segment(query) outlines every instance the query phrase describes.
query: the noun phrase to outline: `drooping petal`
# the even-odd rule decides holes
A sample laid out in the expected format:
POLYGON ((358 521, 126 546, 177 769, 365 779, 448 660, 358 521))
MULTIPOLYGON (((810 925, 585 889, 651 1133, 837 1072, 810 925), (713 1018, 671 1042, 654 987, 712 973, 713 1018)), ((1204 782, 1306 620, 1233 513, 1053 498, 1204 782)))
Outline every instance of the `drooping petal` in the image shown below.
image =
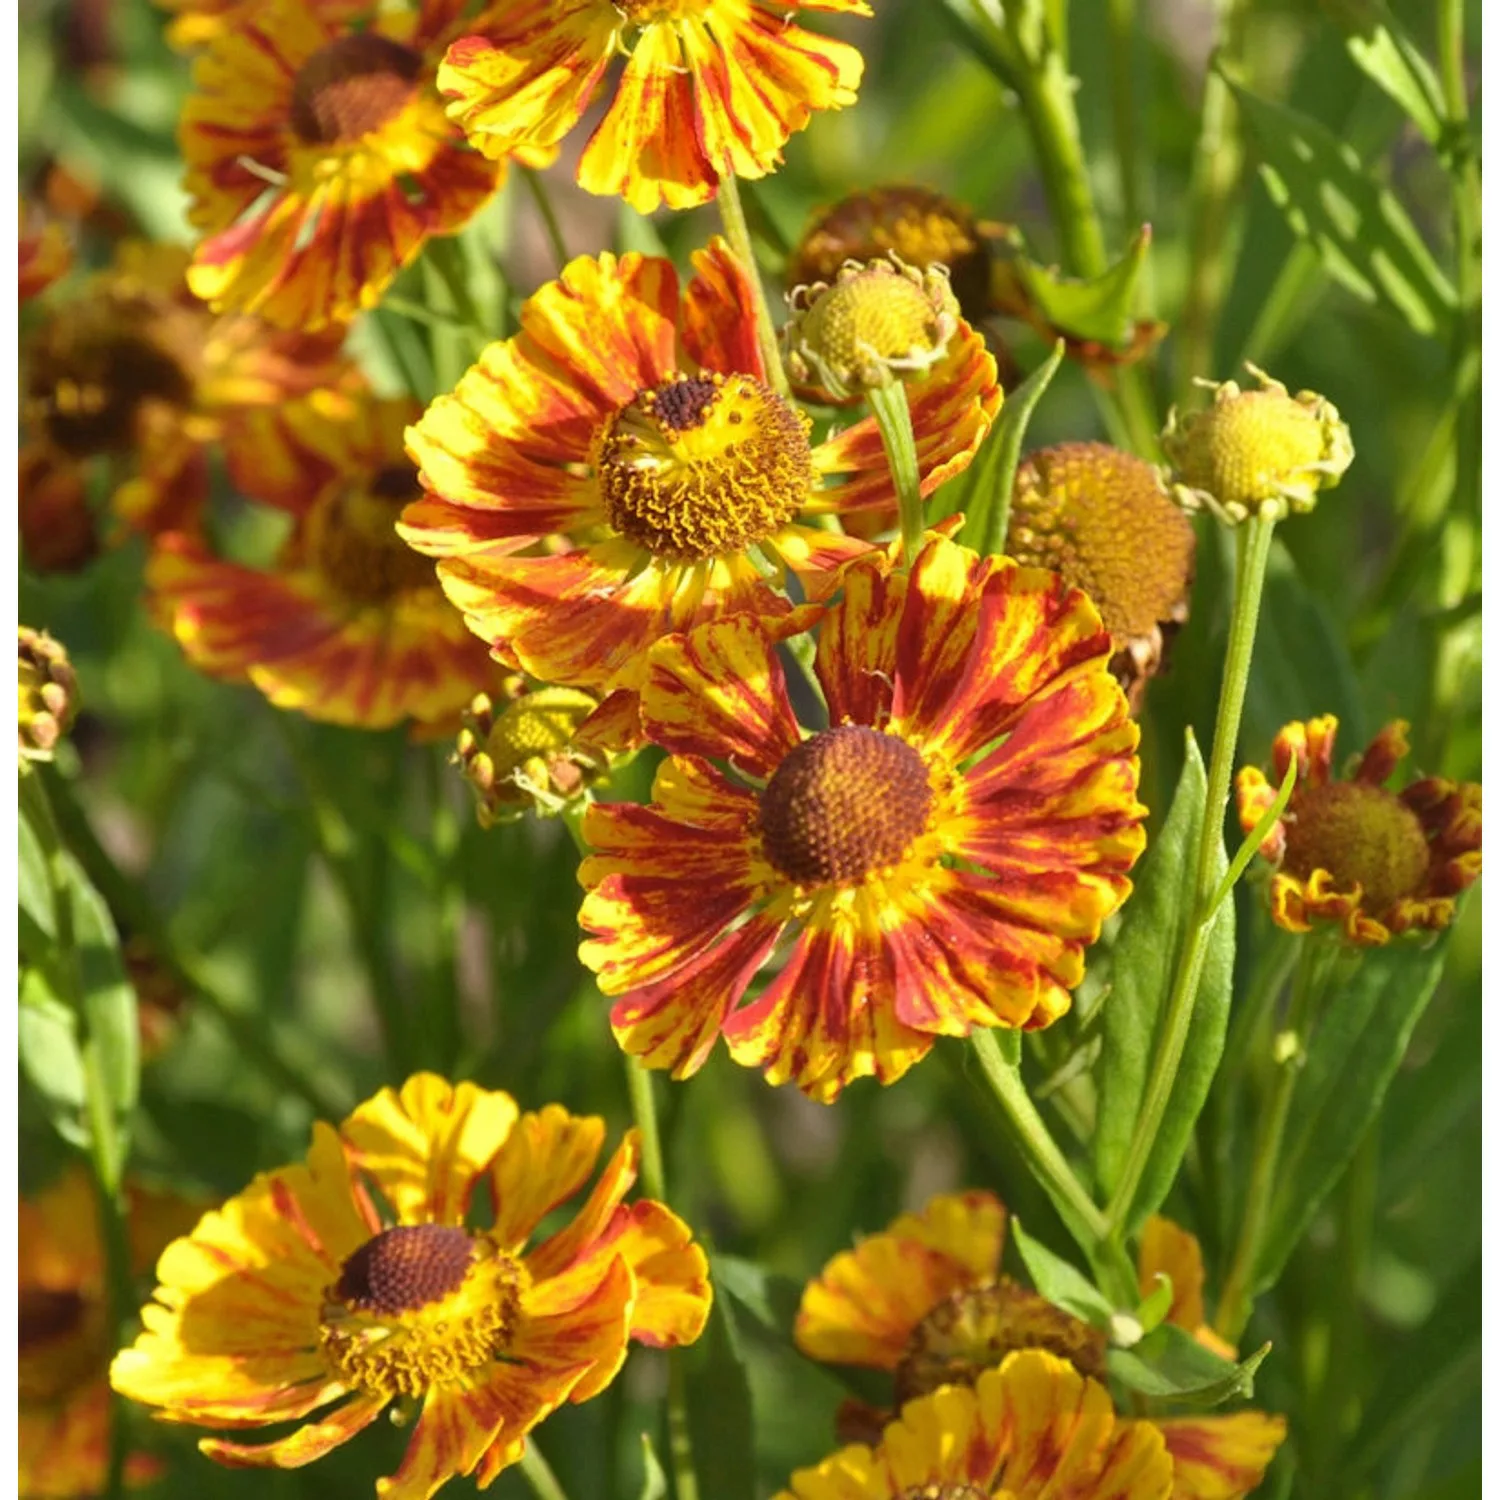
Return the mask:
POLYGON ((573 1116, 560 1105, 550 1104, 540 1111, 523 1113, 492 1160, 490 1169, 495 1205, 494 1237, 505 1248, 522 1246, 545 1216, 580 1190, 595 1166, 604 1139, 604 1121, 598 1116, 573 1116))
POLYGON ((211 1437, 200 1439, 198 1447, 205 1455, 228 1467, 255 1467, 298 1468, 317 1460, 371 1424, 390 1402, 390 1396, 365 1394, 354 1397, 318 1421, 304 1425, 283 1438, 264 1444, 244 1444, 211 1437))

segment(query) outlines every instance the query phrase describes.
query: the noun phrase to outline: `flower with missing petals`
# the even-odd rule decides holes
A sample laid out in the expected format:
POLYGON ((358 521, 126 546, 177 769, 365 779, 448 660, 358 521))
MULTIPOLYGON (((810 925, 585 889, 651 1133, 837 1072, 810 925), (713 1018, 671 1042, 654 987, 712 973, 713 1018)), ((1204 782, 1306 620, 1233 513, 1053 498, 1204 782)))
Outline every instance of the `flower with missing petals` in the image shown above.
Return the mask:
POLYGON ((988 1027, 1041 1028, 1063 1013, 1083 972, 1083 951, 1130 890, 1128 874, 1144 843, 1137 786, 1137 730, 1107 666, 1111 643, 1091 605, 1054 575, 975 553, 933 536, 908 576, 895 566, 898 548, 860 558, 842 573, 843 595, 822 620, 815 670, 829 709, 827 728, 799 726, 768 633, 785 637, 805 628, 821 607, 808 605, 778 623, 728 616, 652 648, 640 710, 646 735, 670 753, 655 780, 653 805, 597 804, 586 813, 582 958, 615 1001, 612 1024, 624 1050, 681 1078, 698 1070, 722 1033, 735 1060, 826 1102, 861 1075, 893 1083, 930 1049, 936 1037, 988 1027), (752 979, 768 967, 773 977, 757 998, 741 1005, 752 979))
MULTIPOLYGON (((798 1348, 812 1359, 891 1373, 892 1401, 886 1409, 848 1400, 838 1413, 841 1438, 874 1440, 900 1409, 908 1422, 914 1398, 930 1399, 952 1386, 980 1388, 1025 1350, 1042 1351, 1049 1364, 1071 1366, 1074 1380, 1102 1394, 1101 1413, 1112 1409, 1104 1375, 1105 1335, 1000 1274, 1007 1211, 993 1193, 974 1191, 933 1197, 919 1213, 907 1214, 833 1258, 804 1291, 793 1332, 798 1348)), ((1171 1500, 1237 1500, 1256 1487, 1285 1435, 1284 1419, 1250 1409, 1230 1414, 1117 1422, 1122 1431, 1155 1430, 1164 1443, 1171 1500)), ((1155 1290, 1158 1271, 1173 1277, 1174 1301, 1167 1317, 1222 1355, 1226 1348, 1203 1324, 1203 1265, 1196 1239, 1164 1219, 1152 1218, 1143 1233, 1139 1269, 1143 1296, 1155 1290)))
POLYGON ((1445 929, 1453 919, 1456 897, 1478 877, 1481 869, 1482 797, 1480 785, 1433 777, 1419 778, 1397 793, 1385 785, 1408 750, 1405 721, 1389 723, 1372 741, 1346 780, 1334 777, 1335 717, 1326 716, 1286 725, 1273 742, 1271 780, 1257 767, 1242 768, 1237 779, 1239 814, 1244 832, 1251 832, 1274 803, 1277 789, 1295 760, 1298 771, 1289 804, 1263 840, 1260 853, 1276 867, 1269 883, 1272 920, 1289 931, 1308 932, 1316 921, 1337 924, 1345 940, 1361 946, 1382 945, 1405 931, 1445 929))
POLYGON ((419 409, 406 400, 380 401, 364 392, 346 399, 331 397, 276 414, 229 448, 229 463, 246 492, 292 513, 291 532, 268 568, 219 556, 202 537, 178 533, 158 539, 146 571, 150 605, 194 666, 211 676, 253 683, 276 707, 300 712, 311 718, 367 728, 386 728, 406 720, 451 734, 462 710, 493 672, 487 654, 443 595, 429 562, 404 545, 394 526, 403 506, 419 492, 415 470, 403 449, 403 430, 419 409))
POLYGON ((482 152, 500 158, 522 148, 554 149, 582 118, 617 54, 627 59, 613 98, 583 150, 576 175, 588 192, 621 196, 642 214, 663 206, 681 210, 710 200, 725 174, 757 179, 776 169, 789 136, 805 127, 814 112, 853 104, 864 64, 856 48, 800 27, 794 19, 799 11, 871 15, 867 0, 498 0, 483 11, 449 50, 437 78, 452 115, 482 152))
POLYGON ((338 1128, 318 1123, 306 1162, 267 1172, 162 1253, 155 1296, 142 1311, 144 1333, 112 1363, 113 1388, 174 1422, 232 1429, 298 1423, 289 1434, 263 1444, 205 1436, 199 1449, 234 1467, 297 1467, 316 1460, 400 1402, 416 1419, 398 1472, 377 1486, 385 1500, 426 1500, 451 1477, 473 1473, 483 1486, 521 1456, 528 1432, 565 1401, 580 1402, 599 1394, 616 1376, 632 1341, 668 1347, 693 1341, 704 1326, 711 1298, 705 1257, 680 1219, 654 1200, 623 1201, 638 1174, 639 1139, 630 1131, 579 1208, 561 1220, 552 1217, 592 1177, 605 1135, 601 1118, 573 1116, 556 1104, 524 1115, 508 1095, 422 1073, 360 1105, 338 1128))
POLYGON ((425 0, 414 10, 383 9, 370 0, 269 0, 229 12, 197 60, 178 135, 187 166, 190 221, 201 233, 189 279, 194 292, 217 308, 253 312, 280 326, 317 331, 375 305, 399 271, 416 258, 431 236, 456 234, 485 203, 499 184, 501 167, 470 148, 446 115, 434 85, 435 70, 463 9, 452 0, 425 0))
POLYGON ((1147 681, 1161 669, 1168 640, 1187 619, 1197 543, 1192 524, 1169 498, 1154 467, 1126 452, 1101 443, 1069 442, 1032 452, 1016 472, 1005 552, 1025 564, 1053 569, 1090 596, 1115 644, 1111 667, 1138 713, 1147 681))
POLYGON ((1351 435, 1331 402, 1310 390, 1291 396, 1286 387, 1252 365, 1246 365, 1261 387, 1243 392, 1235 382, 1205 383, 1214 394, 1210 407, 1181 420, 1174 408, 1162 436, 1162 445, 1175 470, 1174 494, 1186 509, 1207 508, 1232 525, 1255 513, 1273 518, 1313 509, 1319 491, 1335 486, 1355 455, 1351 435))
MULTIPOLYGON (((497 657, 541 680, 604 694, 638 689, 650 645, 663 635, 733 611, 776 618, 792 608, 778 584, 792 574, 808 598, 830 595, 844 563, 871 550, 868 543, 818 526, 820 516, 887 509, 896 503, 889 466, 873 417, 815 444, 802 411, 769 388, 755 338, 752 296, 744 272, 721 240, 693 256, 696 274, 684 289, 670 261, 633 254, 580 257, 527 301, 517 336, 491 346, 450 395, 437 398, 407 438, 428 497, 405 512, 400 529, 414 548, 437 558, 444 587, 497 657)), ((947 359, 913 393, 912 416, 923 494, 968 464, 1001 402, 993 360, 972 333, 955 338, 947 359)))

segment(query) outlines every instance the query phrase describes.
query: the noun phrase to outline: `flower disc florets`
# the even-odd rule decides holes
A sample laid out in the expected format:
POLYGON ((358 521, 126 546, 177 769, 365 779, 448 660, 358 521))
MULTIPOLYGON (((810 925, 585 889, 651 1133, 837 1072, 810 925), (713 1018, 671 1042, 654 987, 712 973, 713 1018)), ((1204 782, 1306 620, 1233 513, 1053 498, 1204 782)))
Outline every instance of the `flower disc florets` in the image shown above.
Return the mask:
POLYGON ((290 126, 298 138, 308 145, 332 146, 357 142, 399 116, 416 92, 423 65, 421 55, 391 39, 372 32, 354 32, 337 37, 312 54, 300 68, 293 85, 290 107, 290 126))
POLYGON ((742 550, 770 536, 795 516, 817 484, 805 416, 755 378, 745 374, 705 373, 697 376, 677 375, 637 396, 607 421, 597 440, 596 470, 605 512, 613 529, 660 558, 693 561, 742 550))
POLYGON ((595 697, 573 688, 547 686, 528 691, 514 678, 510 700, 497 706, 488 694, 478 694, 468 709, 454 756, 477 795, 477 818, 482 828, 519 818, 529 809, 543 815, 558 813, 583 791, 599 782, 608 766, 608 756, 601 748, 578 741, 579 727, 600 707, 595 697))
POLYGON ((339 594, 355 605, 383 606, 412 589, 436 587, 432 563, 406 545, 394 527, 403 507, 421 493, 414 465, 399 463, 382 468, 365 485, 332 494, 309 516, 307 544, 318 571, 339 594))
POLYGON ((1350 433, 1333 404, 1314 392, 1302 391, 1292 398, 1287 388, 1254 366, 1246 364, 1262 388, 1243 392, 1235 382, 1201 382, 1214 392, 1210 407, 1183 419, 1173 409, 1162 437, 1163 448, 1176 470, 1173 494, 1186 509, 1207 508, 1232 525, 1256 513, 1275 519, 1313 509, 1319 490, 1335 486, 1355 455, 1350 433))
POLYGON ((22 760, 51 760, 57 744, 73 722, 78 706, 77 681, 65 648, 45 632, 18 625, 18 749, 22 760))
POLYGON ((1111 667, 1137 711, 1146 681, 1160 670, 1167 641, 1187 618, 1197 542, 1190 521, 1169 498, 1154 467, 1131 454, 1101 443, 1064 443, 1031 453, 1016 473, 1006 553, 1024 564, 1048 568, 1090 596, 1116 645, 1111 667))
POLYGON ((818 387, 840 401, 929 370, 943 358, 959 326, 960 312, 946 266, 932 265, 923 271, 892 256, 863 263, 848 260, 832 281, 797 287, 789 298, 794 315, 785 332, 788 372, 798 384, 818 387))

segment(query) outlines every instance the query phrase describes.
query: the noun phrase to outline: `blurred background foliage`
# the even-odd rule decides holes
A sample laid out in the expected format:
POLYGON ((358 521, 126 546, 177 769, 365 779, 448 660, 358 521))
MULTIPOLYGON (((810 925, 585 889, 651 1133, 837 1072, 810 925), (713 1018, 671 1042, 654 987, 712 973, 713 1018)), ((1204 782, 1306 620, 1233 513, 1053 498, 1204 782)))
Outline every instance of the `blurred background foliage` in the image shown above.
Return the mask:
MULTIPOLYGON (((131 1165, 142 1177, 220 1196, 304 1150, 314 1101, 338 1111, 420 1065, 627 1123, 624 1075, 601 999, 575 961, 576 853, 561 825, 534 821, 480 832, 444 746, 330 728, 278 714, 257 693, 200 679, 142 612, 140 547, 132 543, 73 576, 21 574, 20 617, 67 643, 85 708, 61 767, 99 841, 86 865, 126 934, 147 933, 185 974, 172 1043, 144 1068, 131 1165)), ((1326 393, 1353 430, 1357 461, 1313 515, 1281 528, 1247 705, 1241 760, 1262 760, 1279 725, 1321 711, 1339 714, 1345 754, 1392 716, 1413 721, 1414 764, 1426 772, 1479 779, 1478 472, 1460 482, 1468 392, 1456 382, 1462 332, 1425 329, 1300 241, 1256 165, 1287 145, 1265 124, 1223 197, 1223 307, 1208 330, 1209 374, 1226 379, 1250 356, 1291 387, 1326 393)), ((1471 897, 1385 1107, 1253 1321, 1245 1348, 1276 1344, 1257 1378, 1256 1405, 1288 1413, 1292 1433, 1263 1494, 1454 1498, 1479 1491, 1479 901, 1471 897)), ((1337 0, 1053 0, 1067 27, 1085 157, 1112 256, 1145 220, 1154 234, 1136 311, 1174 326, 1144 370, 1160 417, 1183 388, 1181 317, 1193 270, 1194 168, 1208 57, 1218 38, 1244 87, 1323 125, 1391 195, 1452 281, 1453 193, 1440 151, 1350 51, 1367 8, 1337 0)), ((893 1090, 859 1085, 828 1110, 716 1057, 692 1084, 662 1089, 673 1203, 717 1251, 764 1267, 766 1303, 781 1311, 831 1254, 940 1189, 987 1184, 1060 1252, 1070 1244, 968 1081, 963 1049, 947 1044, 893 1090)), ((1060 253, 1022 115, 949 18, 965 7, 890 0, 845 29, 869 64, 858 108, 818 118, 788 145, 786 169, 746 193, 771 268, 816 207, 881 181, 924 182, 1022 230, 1040 261, 1060 253)), ((84 264, 103 265, 116 233, 186 240, 175 128, 191 65, 163 42, 163 15, 146 0, 21 0, 19 42, 21 188, 81 207, 84 264)), ((840 1383, 731 1297, 695 1358, 694 1412, 702 1489, 711 1500, 751 1500, 830 1450, 840 1383)), ((1220 532, 1203 531, 1192 619, 1147 701, 1143 797, 1159 818, 1176 779, 1185 725, 1209 743, 1225 625, 1228 566, 1220 532)), ((538 1436, 570 1495, 604 1498, 640 1493, 643 1430, 656 1437, 664 1370, 641 1351, 603 1398, 549 1419, 538 1436)), ((383 1425, 301 1474, 210 1472, 183 1433, 150 1435, 179 1458, 155 1495, 365 1495, 406 1439, 383 1425)), ((513 171, 499 200, 464 237, 464 252, 494 337, 553 264, 526 180, 513 171)), ((712 209, 649 222, 574 187, 567 157, 545 179, 570 251, 651 246, 683 259, 718 226, 712 209)), ((375 379, 430 397, 458 353, 384 309, 355 332, 375 379)), ((1214 1288, 1229 1251, 1214 1211, 1243 1179, 1243 1140, 1219 1157, 1195 1149, 1167 1209, 1202 1236, 1214 1288)), ((1035 412, 1029 444, 1106 435, 1086 375, 1069 361, 1035 412)), ((22 1191, 47 1180, 64 1151, 28 1086, 20 1096, 22 1191)), ((1238 891, 1242 969, 1271 941, 1258 890, 1238 891)), ((1034 1080, 1089 1040, 1069 1021, 1028 1050, 1034 1080)), ((1392 6, 1435 67, 1438 36, 1431 0, 1392 6)), ((1023 371, 1046 353, 1040 339, 1005 326, 1023 371)), ((638 761, 610 795, 644 795, 650 766, 638 761)), ((1471 4, 1465 68, 1477 70, 1479 7, 1471 4)), ((427 290, 418 264, 396 290, 419 303, 427 290)))

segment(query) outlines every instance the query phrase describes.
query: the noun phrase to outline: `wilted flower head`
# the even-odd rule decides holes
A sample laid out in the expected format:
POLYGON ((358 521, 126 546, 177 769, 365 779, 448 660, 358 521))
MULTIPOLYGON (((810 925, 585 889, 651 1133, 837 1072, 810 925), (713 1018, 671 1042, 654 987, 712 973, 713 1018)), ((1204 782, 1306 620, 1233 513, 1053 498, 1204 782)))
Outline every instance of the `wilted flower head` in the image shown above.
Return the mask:
POLYGON ((1016 472, 1006 552, 1022 563, 1052 569, 1090 596, 1115 643, 1111 667, 1138 712, 1146 682, 1160 670, 1167 641, 1187 618, 1197 542, 1191 522, 1168 497, 1155 467, 1123 450, 1093 442, 1061 444, 1032 452, 1016 472))
POLYGON ((1406 722, 1394 721, 1379 732, 1346 780, 1335 779, 1333 759, 1337 720, 1331 715, 1285 725, 1273 742, 1271 780, 1256 766, 1241 769, 1237 781, 1240 822, 1248 834, 1274 802, 1277 789, 1295 759, 1298 773, 1290 801, 1261 844, 1261 853, 1276 866, 1269 889, 1273 921, 1289 931, 1308 932, 1316 919, 1339 924, 1347 941, 1364 946, 1385 944, 1395 935, 1414 929, 1442 929, 1453 920, 1456 896, 1477 878, 1481 869, 1481 786, 1434 777, 1419 778, 1397 794, 1384 785, 1408 751, 1406 722))
POLYGON ((78 699, 76 678, 65 648, 45 632, 18 625, 18 746, 23 768, 27 760, 51 760, 57 744, 70 727, 77 712, 78 699))
POLYGON ((927 371, 943 360, 962 320, 946 266, 933 265, 922 271, 892 256, 864 262, 846 261, 832 281, 796 287, 789 298, 794 315, 784 332, 789 375, 800 385, 816 387, 840 401, 927 371))
POLYGON ((513 690, 497 704, 487 693, 476 696, 466 713, 454 756, 477 795, 477 818, 482 827, 519 818, 529 810, 542 814, 556 814, 597 781, 607 768, 607 753, 580 737, 579 730, 600 705, 595 697, 576 689, 552 686, 528 689, 515 677, 506 685, 513 690))
POLYGON ((1319 491, 1334 486, 1352 461, 1354 450, 1349 430, 1330 401, 1314 392, 1303 391, 1292 397, 1284 386, 1253 365, 1246 364, 1261 389, 1242 391, 1235 382, 1201 382, 1214 392, 1209 408, 1181 419, 1173 409, 1162 437, 1163 446, 1176 471, 1175 496, 1187 509, 1206 507, 1234 525, 1257 513, 1274 518, 1313 509, 1319 491))

